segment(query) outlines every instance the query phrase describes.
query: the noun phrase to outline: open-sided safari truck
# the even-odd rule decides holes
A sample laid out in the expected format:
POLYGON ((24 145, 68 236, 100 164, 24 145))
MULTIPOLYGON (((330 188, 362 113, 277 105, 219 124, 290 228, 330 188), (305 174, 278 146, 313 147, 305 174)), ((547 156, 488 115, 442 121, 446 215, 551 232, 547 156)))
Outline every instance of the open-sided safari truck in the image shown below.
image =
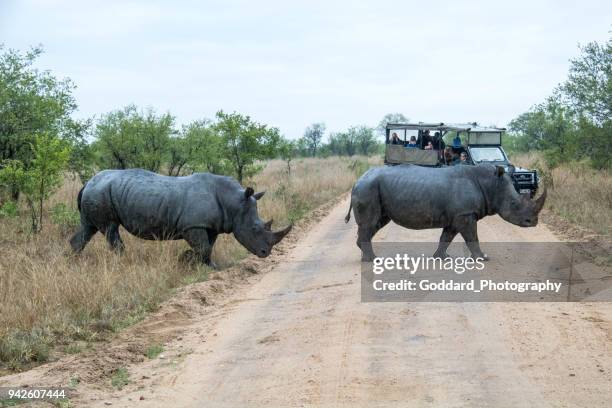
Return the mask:
POLYGON ((479 126, 475 123, 469 124, 447 124, 441 123, 391 123, 386 126, 385 139, 385 164, 390 165, 412 164, 424 166, 437 167, 453 165, 475 165, 490 164, 504 167, 506 171, 510 173, 516 189, 519 193, 534 196, 538 187, 538 176, 536 171, 524 169, 512 165, 502 147, 502 136, 506 129, 500 128, 479 126), (454 137, 451 143, 445 143, 444 138, 450 131, 454 137))

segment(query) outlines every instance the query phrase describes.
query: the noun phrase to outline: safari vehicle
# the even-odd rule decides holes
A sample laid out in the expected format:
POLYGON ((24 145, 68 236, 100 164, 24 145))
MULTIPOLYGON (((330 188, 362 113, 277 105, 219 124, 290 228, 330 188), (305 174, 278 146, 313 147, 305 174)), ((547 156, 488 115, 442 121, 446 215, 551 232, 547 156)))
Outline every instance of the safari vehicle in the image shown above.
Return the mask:
POLYGON ((538 183, 537 171, 524 169, 512 165, 501 145, 502 136, 506 128, 482 127, 475 123, 469 124, 419 123, 414 124, 406 123, 391 123, 386 126, 385 139, 385 165, 412 164, 431 167, 439 167, 453 165, 473 165, 490 164, 504 167, 506 171, 510 173, 516 190, 522 194, 529 194, 533 197, 537 193, 538 183), (452 131, 455 136, 451 144, 446 144, 443 137, 452 131), (465 153, 467 157, 463 161, 459 160, 461 153, 465 153), (414 143, 409 146, 411 138, 414 143))

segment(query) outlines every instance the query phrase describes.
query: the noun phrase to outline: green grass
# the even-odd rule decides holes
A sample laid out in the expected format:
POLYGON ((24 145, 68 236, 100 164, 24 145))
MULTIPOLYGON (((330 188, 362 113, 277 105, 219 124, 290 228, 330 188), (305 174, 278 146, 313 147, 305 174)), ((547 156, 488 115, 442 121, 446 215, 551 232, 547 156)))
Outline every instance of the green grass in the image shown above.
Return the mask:
POLYGON ((146 356, 150 359, 154 359, 160 355, 164 350, 163 346, 158 344, 153 344, 148 347, 145 353, 146 356))
POLYGON ((34 329, 30 332, 20 331, 12 331, 0 339, 0 361, 5 361, 10 369, 16 370, 20 370, 24 362, 34 361, 35 362, 45 362, 49 359, 50 348, 49 346, 51 339, 50 335, 43 330, 34 329))
POLYGON ((79 377, 71 377, 69 383, 69 387, 72 388, 76 388, 77 385, 80 384, 80 380, 81 381, 79 377))
POLYGON ((83 351, 83 347, 78 343, 73 343, 68 345, 64 348, 64 350, 65 352, 69 354, 77 354, 83 351))
POLYGON ((120 390, 129 383, 129 374, 126 368, 120 368, 115 371, 111 378, 111 385, 115 388, 119 389, 120 390))
POLYGON ((7 398, 3 399, 0 399, 0 408, 17 406, 29 402, 29 400, 21 399, 14 399, 7 398))
POLYGON ((188 285, 201 282, 207 281, 209 277, 209 273, 210 269, 208 266, 202 265, 195 265, 195 269, 194 273, 192 273, 184 277, 182 281, 182 285, 188 285))
POLYGON ((68 399, 67 398, 65 399, 61 399, 53 401, 50 402, 55 406, 59 408, 72 408, 73 406, 72 402, 68 399))

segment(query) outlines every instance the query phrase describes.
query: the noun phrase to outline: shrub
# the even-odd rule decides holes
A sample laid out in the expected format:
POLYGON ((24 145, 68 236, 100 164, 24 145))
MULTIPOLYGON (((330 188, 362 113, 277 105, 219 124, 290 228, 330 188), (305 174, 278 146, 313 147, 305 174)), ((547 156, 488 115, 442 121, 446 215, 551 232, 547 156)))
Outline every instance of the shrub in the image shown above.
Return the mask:
POLYGON ((18 212, 18 207, 16 203, 12 201, 9 201, 5 203, 0 207, 0 217, 14 218, 14 217, 18 216, 19 210, 18 212))

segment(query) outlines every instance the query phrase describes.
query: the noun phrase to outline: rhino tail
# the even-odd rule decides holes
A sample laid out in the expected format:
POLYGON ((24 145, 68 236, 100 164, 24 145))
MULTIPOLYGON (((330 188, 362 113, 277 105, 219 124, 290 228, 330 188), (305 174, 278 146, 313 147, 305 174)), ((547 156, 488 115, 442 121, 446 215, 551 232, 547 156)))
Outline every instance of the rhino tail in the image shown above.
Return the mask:
POLYGON ((81 209, 81 204, 83 191, 86 185, 86 183, 80 190, 77 197, 77 207, 80 213, 81 209))
POLYGON ((351 199, 349 209, 347 214, 345 218, 345 223, 348 223, 350 219, 350 216, 352 208, 352 197, 351 199))

